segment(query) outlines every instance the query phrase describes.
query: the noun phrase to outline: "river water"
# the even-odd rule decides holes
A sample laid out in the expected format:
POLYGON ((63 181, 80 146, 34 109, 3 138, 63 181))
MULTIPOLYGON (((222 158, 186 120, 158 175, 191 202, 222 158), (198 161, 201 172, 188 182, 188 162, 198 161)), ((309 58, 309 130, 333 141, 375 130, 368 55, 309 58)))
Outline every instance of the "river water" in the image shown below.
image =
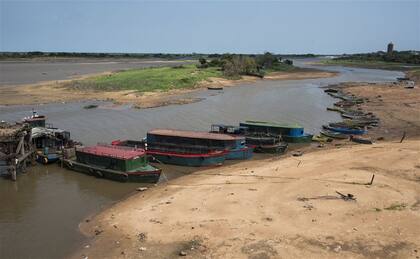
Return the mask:
MULTIPOLYGON (((322 67, 326 70, 339 72, 338 77, 319 79, 279 81, 260 81, 226 89, 222 91, 203 91, 192 93, 187 97, 202 98, 201 102, 140 110, 125 106, 115 106, 109 103, 101 103, 98 109, 83 110, 84 103, 51 104, 32 106, 20 106, 0 107, 0 120, 15 121, 30 114, 33 107, 41 114, 48 115, 48 121, 57 127, 69 130, 73 138, 89 145, 99 142, 109 142, 116 139, 137 139, 144 136, 148 130, 155 128, 171 128, 193 130, 209 130, 210 124, 215 123, 237 124, 244 120, 270 120, 302 124, 308 132, 317 133, 323 124, 341 119, 336 113, 326 111, 326 107, 330 106, 336 101, 324 93, 319 87, 335 83, 352 81, 375 82, 392 81, 403 75, 401 72, 367 69, 335 67, 322 67)), ((28 173, 19 176, 17 183, 0 178, 0 258, 60 258, 67 255, 83 244, 84 238, 78 230, 78 225, 84 218, 121 199, 132 193, 140 184, 119 183, 87 176, 63 169, 56 165, 44 166, 39 165, 30 168, 28 173)), ((171 178, 190 172, 191 169, 166 166, 164 170, 166 177, 171 178)), ((299 60, 294 63, 304 67, 311 67, 303 62, 312 60, 299 60)))

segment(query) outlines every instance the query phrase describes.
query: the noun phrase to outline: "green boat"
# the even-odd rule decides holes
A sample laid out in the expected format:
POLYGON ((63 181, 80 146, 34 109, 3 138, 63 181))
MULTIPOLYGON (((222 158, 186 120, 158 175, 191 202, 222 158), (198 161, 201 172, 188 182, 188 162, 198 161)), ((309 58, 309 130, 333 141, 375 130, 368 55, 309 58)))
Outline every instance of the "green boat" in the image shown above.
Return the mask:
POLYGON ((152 166, 148 164, 148 160, 144 149, 117 146, 102 144, 95 145, 97 146, 86 147, 76 150, 76 160, 67 159, 63 159, 63 164, 69 169, 97 177, 123 182, 130 182, 153 183, 158 182, 161 173, 161 169, 152 166))
POLYGON ((249 133, 261 133, 270 134, 278 136, 281 136, 282 140, 291 143, 311 143, 313 135, 311 134, 304 133, 304 127, 298 124, 286 124, 274 122, 258 121, 247 121, 242 123, 241 121, 240 126, 247 127, 249 133))
POLYGON ((287 142, 290 143, 310 143, 312 141, 313 135, 311 134, 306 134, 306 133, 301 136, 282 136, 282 139, 287 142))

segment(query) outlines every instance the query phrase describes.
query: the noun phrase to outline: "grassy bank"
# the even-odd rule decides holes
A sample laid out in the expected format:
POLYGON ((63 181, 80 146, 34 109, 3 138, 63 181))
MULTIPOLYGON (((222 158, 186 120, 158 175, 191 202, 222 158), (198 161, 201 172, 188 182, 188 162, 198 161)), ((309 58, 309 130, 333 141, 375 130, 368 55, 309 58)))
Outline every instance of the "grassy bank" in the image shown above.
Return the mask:
POLYGON ((420 67, 412 64, 401 63, 395 62, 377 61, 367 60, 351 59, 345 60, 335 59, 331 59, 329 60, 323 60, 319 62, 319 64, 326 65, 337 65, 353 67, 357 67, 377 69, 396 70, 403 71, 407 71, 413 69, 419 69, 420 67))
POLYGON ((222 72, 217 68, 198 69, 195 65, 183 65, 185 66, 169 67, 165 67, 138 69, 118 72, 107 75, 102 75, 82 80, 77 80, 65 85, 68 87, 78 89, 89 89, 109 91, 118 90, 136 90, 140 92, 156 91, 157 90, 166 91, 174 89, 188 88, 193 87, 199 82, 207 79, 210 77, 222 77, 222 72))
MULTIPOLYGON (((223 74, 220 67, 197 68, 197 66, 192 64, 173 67, 164 67, 137 69, 117 72, 111 74, 95 76, 90 78, 79 80, 75 80, 66 84, 65 87, 73 89, 82 90, 116 91, 123 90, 135 90, 139 92, 167 91, 177 89, 193 88, 199 83, 208 80, 211 78, 240 79, 242 76, 226 78, 223 74)), ((266 70, 264 75, 269 75, 274 72, 308 72, 307 70, 288 65, 282 64, 281 66, 277 66, 273 69, 266 70)))

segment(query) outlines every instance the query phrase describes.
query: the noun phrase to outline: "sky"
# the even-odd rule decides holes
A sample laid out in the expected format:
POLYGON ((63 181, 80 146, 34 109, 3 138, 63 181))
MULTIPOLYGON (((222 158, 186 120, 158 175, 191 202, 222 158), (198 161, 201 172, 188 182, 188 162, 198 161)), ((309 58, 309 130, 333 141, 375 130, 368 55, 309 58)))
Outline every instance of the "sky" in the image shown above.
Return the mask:
POLYGON ((104 52, 153 53, 261 53, 267 51, 282 54, 299 53, 334 54, 370 52, 386 49, 386 45, 392 41, 396 50, 420 50, 420 0, 393 1, 367 0, 341 0, 319 1, 315 0, 275 1, 137 1, 98 0, 78 1, 69 0, 42 1, 0 0, 0 51, 104 52))

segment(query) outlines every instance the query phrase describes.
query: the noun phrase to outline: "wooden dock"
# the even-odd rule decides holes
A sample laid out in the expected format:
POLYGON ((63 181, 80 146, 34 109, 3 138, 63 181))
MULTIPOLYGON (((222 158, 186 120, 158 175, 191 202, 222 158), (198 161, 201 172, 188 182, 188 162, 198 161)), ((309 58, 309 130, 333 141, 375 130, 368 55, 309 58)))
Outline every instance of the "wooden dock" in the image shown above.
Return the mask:
POLYGON ((0 125, 0 176, 5 176, 10 178, 16 182, 17 174, 21 173, 26 171, 27 163, 33 162, 35 150, 32 143, 31 128, 26 124, 12 124, 1 122, 0 125))

